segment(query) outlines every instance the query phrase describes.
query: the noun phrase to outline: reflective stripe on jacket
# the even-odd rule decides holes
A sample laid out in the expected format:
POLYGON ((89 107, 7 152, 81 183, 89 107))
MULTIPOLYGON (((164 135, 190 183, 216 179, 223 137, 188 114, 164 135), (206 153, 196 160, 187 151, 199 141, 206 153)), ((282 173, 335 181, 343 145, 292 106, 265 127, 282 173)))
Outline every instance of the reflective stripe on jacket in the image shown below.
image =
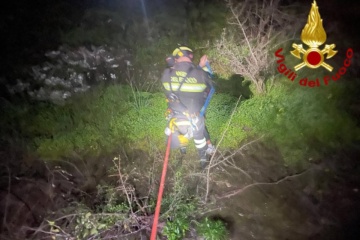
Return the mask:
POLYGON ((179 103, 169 102, 169 106, 172 110, 182 112, 183 112, 184 105, 190 113, 198 113, 201 109, 205 102, 206 97, 208 92, 212 85, 211 79, 209 77, 207 73, 200 68, 196 67, 193 63, 187 62, 179 62, 181 63, 176 63, 172 69, 166 69, 163 74, 161 79, 166 95, 169 99, 170 94, 174 94, 178 97, 179 103))

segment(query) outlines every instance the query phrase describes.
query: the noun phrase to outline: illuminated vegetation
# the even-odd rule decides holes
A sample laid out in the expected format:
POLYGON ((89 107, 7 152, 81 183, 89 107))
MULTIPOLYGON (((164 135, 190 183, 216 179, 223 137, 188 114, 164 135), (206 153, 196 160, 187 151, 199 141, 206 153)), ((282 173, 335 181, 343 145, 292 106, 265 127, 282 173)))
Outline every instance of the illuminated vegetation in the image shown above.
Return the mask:
MULTIPOLYGON (((18 146, 27 155, 40 159, 50 166, 55 166, 62 160, 78 166, 82 164, 87 168, 80 176, 88 183, 100 159, 111 159, 114 154, 131 155, 141 151, 140 162, 134 163, 136 158, 123 158, 124 166, 120 167, 120 157, 107 166, 110 170, 106 171, 106 176, 117 177, 116 183, 103 177, 90 194, 96 193, 96 200, 91 199, 84 190, 71 205, 49 215, 45 224, 49 234, 84 239, 91 236, 103 236, 105 229, 122 234, 137 230, 147 225, 139 221, 138 217, 146 218, 153 213, 156 195, 155 179, 158 178, 162 155, 165 149, 165 117, 166 103, 158 80, 165 64, 164 60, 181 38, 197 51, 197 59, 203 52, 213 58, 216 92, 211 101, 206 114, 207 127, 215 145, 223 137, 219 151, 232 151, 262 136, 261 143, 279 152, 285 166, 295 170, 303 170, 314 160, 321 158, 327 152, 337 150, 359 139, 360 130, 349 109, 351 98, 355 93, 353 86, 341 83, 321 88, 303 88, 270 69, 276 69, 274 62, 269 61, 275 43, 269 40, 261 47, 270 52, 264 61, 266 72, 262 71, 262 64, 254 76, 243 76, 239 74, 245 68, 241 63, 249 54, 249 50, 237 42, 241 36, 237 36, 235 31, 230 35, 221 35, 226 24, 227 8, 218 2, 204 6, 200 4, 187 13, 190 17, 185 23, 180 21, 183 16, 176 15, 177 7, 154 11, 146 27, 139 12, 131 18, 116 11, 90 9, 86 12, 80 24, 68 31, 61 31, 61 41, 72 46, 99 45, 122 46, 132 53, 132 60, 122 78, 111 83, 95 84, 89 91, 78 94, 58 106, 47 101, 36 101, 23 97, 14 102, 1 98, 0 118, 1 143, 5 146, 18 146), (146 186, 150 189, 146 197, 139 199, 135 181, 135 174, 146 176, 146 186), (225 44, 231 49, 236 49, 243 58, 237 58, 222 50, 218 43, 225 44), (175 13, 173 21, 167 20, 175 13), (257 81, 262 83, 255 87, 257 81), (239 97, 241 102, 236 106, 239 97), (94 163, 94 169, 89 168, 94 163)), ((197 208, 206 213, 206 206, 197 195, 189 182, 193 181, 191 166, 172 169, 169 180, 170 188, 164 197, 161 219, 164 223, 163 234, 170 239, 181 239, 193 231, 207 239, 222 239, 226 234, 226 224, 220 220, 213 219, 204 214, 194 213, 197 208)), ((196 151, 190 147, 187 155, 195 159, 196 151)), ((178 161, 178 156, 174 153, 173 162, 178 161)))

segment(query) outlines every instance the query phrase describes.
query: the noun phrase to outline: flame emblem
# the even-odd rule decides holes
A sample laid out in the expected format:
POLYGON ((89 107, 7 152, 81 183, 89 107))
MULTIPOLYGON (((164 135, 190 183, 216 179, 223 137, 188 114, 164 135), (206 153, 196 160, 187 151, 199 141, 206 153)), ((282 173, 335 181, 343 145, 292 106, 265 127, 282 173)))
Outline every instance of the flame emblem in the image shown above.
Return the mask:
POLYGON ((336 44, 325 45, 324 49, 320 50, 318 47, 326 42, 327 36, 322 24, 322 20, 315 0, 314 0, 309 14, 307 23, 303 29, 301 35, 301 41, 310 47, 306 51, 301 44, 297 44, 293 43, 292 46, 295 49, 290 53, 294 56, 301 59, 301 52, 303 55, 303 62, 299 64, 294 67, 295 71, 297 71, 305 66, 313 69, 317 68, 321 66, 329 71, 333 71, 333 67, 328 64, 324 62, 324 56, 326 53, 326 60, 332 57, 338 52, 334 50, 336 44))

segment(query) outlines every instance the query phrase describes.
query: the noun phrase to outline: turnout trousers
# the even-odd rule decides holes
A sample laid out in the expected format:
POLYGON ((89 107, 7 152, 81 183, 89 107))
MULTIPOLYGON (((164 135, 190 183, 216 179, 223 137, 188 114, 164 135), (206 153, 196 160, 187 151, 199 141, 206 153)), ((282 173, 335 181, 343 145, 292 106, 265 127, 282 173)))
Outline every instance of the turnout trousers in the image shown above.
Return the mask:
POLYGON ((172 130, 171 149, 182 148, 187 147, 190 139, 193 138, 194 143, 199 155, 200 160, 206 160, 206 151, 208 147, 208 141, 210 141, 210 137, 205 125, 205 118, 202 116, 197 116, 192 118, 191 121, 185 116, 174 116, 170 121, 169 127, 174 130, 172 130))

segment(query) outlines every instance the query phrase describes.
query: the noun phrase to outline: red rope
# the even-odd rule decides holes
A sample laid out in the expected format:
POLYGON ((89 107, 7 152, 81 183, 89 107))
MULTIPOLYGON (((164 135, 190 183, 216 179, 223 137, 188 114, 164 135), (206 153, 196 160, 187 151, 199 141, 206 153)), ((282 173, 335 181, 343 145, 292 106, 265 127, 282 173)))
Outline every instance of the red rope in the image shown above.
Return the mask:
POLYGON ((157 230, 157 228, 159 216, 161 205, 162 197, 165 181, 166 174, 169 156, 170 151, 171 139, 171 133, 168 137, 168 139, 165 157, 163 167, 160 185, 159 188, 158 196, 157 201, 155 213, 152 229, 151 236, 150 240, 156 240, 157 230))

